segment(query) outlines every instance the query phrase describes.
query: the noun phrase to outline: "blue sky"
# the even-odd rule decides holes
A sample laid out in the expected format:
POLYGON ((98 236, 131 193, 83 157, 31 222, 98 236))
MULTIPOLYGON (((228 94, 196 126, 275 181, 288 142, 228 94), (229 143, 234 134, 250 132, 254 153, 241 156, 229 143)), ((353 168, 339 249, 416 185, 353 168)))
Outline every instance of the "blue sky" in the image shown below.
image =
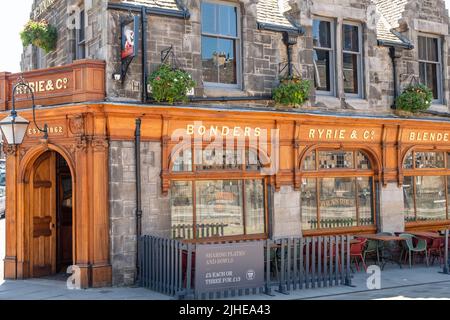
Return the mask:
MULTIPOLYGON (((22 50, 22 46, 19 37, 19 33, 23 26, 28 20, 31 9, 32 0, 18 0, 14 1, 14 5, 11 5, 11 1, 2 0, 0 3, 0 30, 2 30, 3 45, 0 51, 0 71, 5 71, 16 72, 20 71, 20 62, 22 50)), ((449 8, 450 0, 445 0, 448 9, 449 8)))

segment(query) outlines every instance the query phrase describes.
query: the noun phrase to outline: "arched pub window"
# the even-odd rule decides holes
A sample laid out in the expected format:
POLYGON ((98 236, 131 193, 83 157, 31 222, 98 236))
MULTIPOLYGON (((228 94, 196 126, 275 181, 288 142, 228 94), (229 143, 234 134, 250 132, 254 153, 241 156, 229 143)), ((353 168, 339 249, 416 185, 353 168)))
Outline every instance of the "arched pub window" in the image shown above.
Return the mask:
POLYGON ((341 228, 360 228, 364 226, 375 226, 375 192, 374 171, 370 160, 366 154, 359 150, 325 150, 317 149, 306 154, 302 163, 301 206, 301 217, 302 229, 307 232, 317 230, 330 231, 341 228))
POLYGON ((171 182, 170 193, 171 227, 171 237, 177 239, 194 240, 210 238, 245 239, 266 238, 266 185, 265 178, 261 173, 262 166, 255 150, 225 150, 221 151, 205 149, 197 150, 198 164, 193 165, 192 152, 189 148, 179 153, 173 162, 170 177, 171 182))
POLYGON ((412 222, 439 221, 448 219, 449 198, 448 194, 450 186, 450 152, 438 151, 420 150, 418 149, 409 151, 404 158, 403 167, 403 187, 405 222, 412 222))

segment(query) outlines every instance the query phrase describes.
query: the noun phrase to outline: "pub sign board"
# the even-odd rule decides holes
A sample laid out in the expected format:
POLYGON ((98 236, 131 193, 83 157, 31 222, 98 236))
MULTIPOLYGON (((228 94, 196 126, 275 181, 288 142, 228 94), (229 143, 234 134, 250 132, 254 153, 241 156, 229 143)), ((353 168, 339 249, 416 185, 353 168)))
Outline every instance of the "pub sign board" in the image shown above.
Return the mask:
POLYGON ((204 245, 200 244, 196 246, 195 292, 202 293, 233 289, 259 288, 264 286, 264 241, 256 241, 255 242, 224 244, 208 244, 204 245))
POLYGON ((138 45, 139 21, 137 16, 127 18, 122 21, 121 30, 121 59, 124 60, 132 58, 136 56, 138 49, 138 45))

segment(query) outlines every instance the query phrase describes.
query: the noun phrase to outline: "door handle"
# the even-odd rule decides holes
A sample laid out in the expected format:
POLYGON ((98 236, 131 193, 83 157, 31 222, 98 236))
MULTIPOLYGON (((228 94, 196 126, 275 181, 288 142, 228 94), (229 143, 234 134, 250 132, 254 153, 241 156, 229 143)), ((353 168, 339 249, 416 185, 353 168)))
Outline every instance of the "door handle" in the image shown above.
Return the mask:
POLYGON ((55 228, 55 224, 51 222, 50 221, 49 228, 50 226, 50 230, 54 229, 55 228))

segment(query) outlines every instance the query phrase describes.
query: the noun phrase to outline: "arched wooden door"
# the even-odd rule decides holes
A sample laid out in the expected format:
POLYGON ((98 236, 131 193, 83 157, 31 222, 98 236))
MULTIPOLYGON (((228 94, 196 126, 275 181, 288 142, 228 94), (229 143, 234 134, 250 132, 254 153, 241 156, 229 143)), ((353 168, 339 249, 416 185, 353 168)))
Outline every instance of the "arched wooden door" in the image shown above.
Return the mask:
POLYGON ((29 213, 31 230, 30 239, 30 264, 32 277, 40 277, 56 273, 56 231, 55 227, 56 223, 56 152, 46 152, 37 159, 32 168, 29 186, 29 213))

